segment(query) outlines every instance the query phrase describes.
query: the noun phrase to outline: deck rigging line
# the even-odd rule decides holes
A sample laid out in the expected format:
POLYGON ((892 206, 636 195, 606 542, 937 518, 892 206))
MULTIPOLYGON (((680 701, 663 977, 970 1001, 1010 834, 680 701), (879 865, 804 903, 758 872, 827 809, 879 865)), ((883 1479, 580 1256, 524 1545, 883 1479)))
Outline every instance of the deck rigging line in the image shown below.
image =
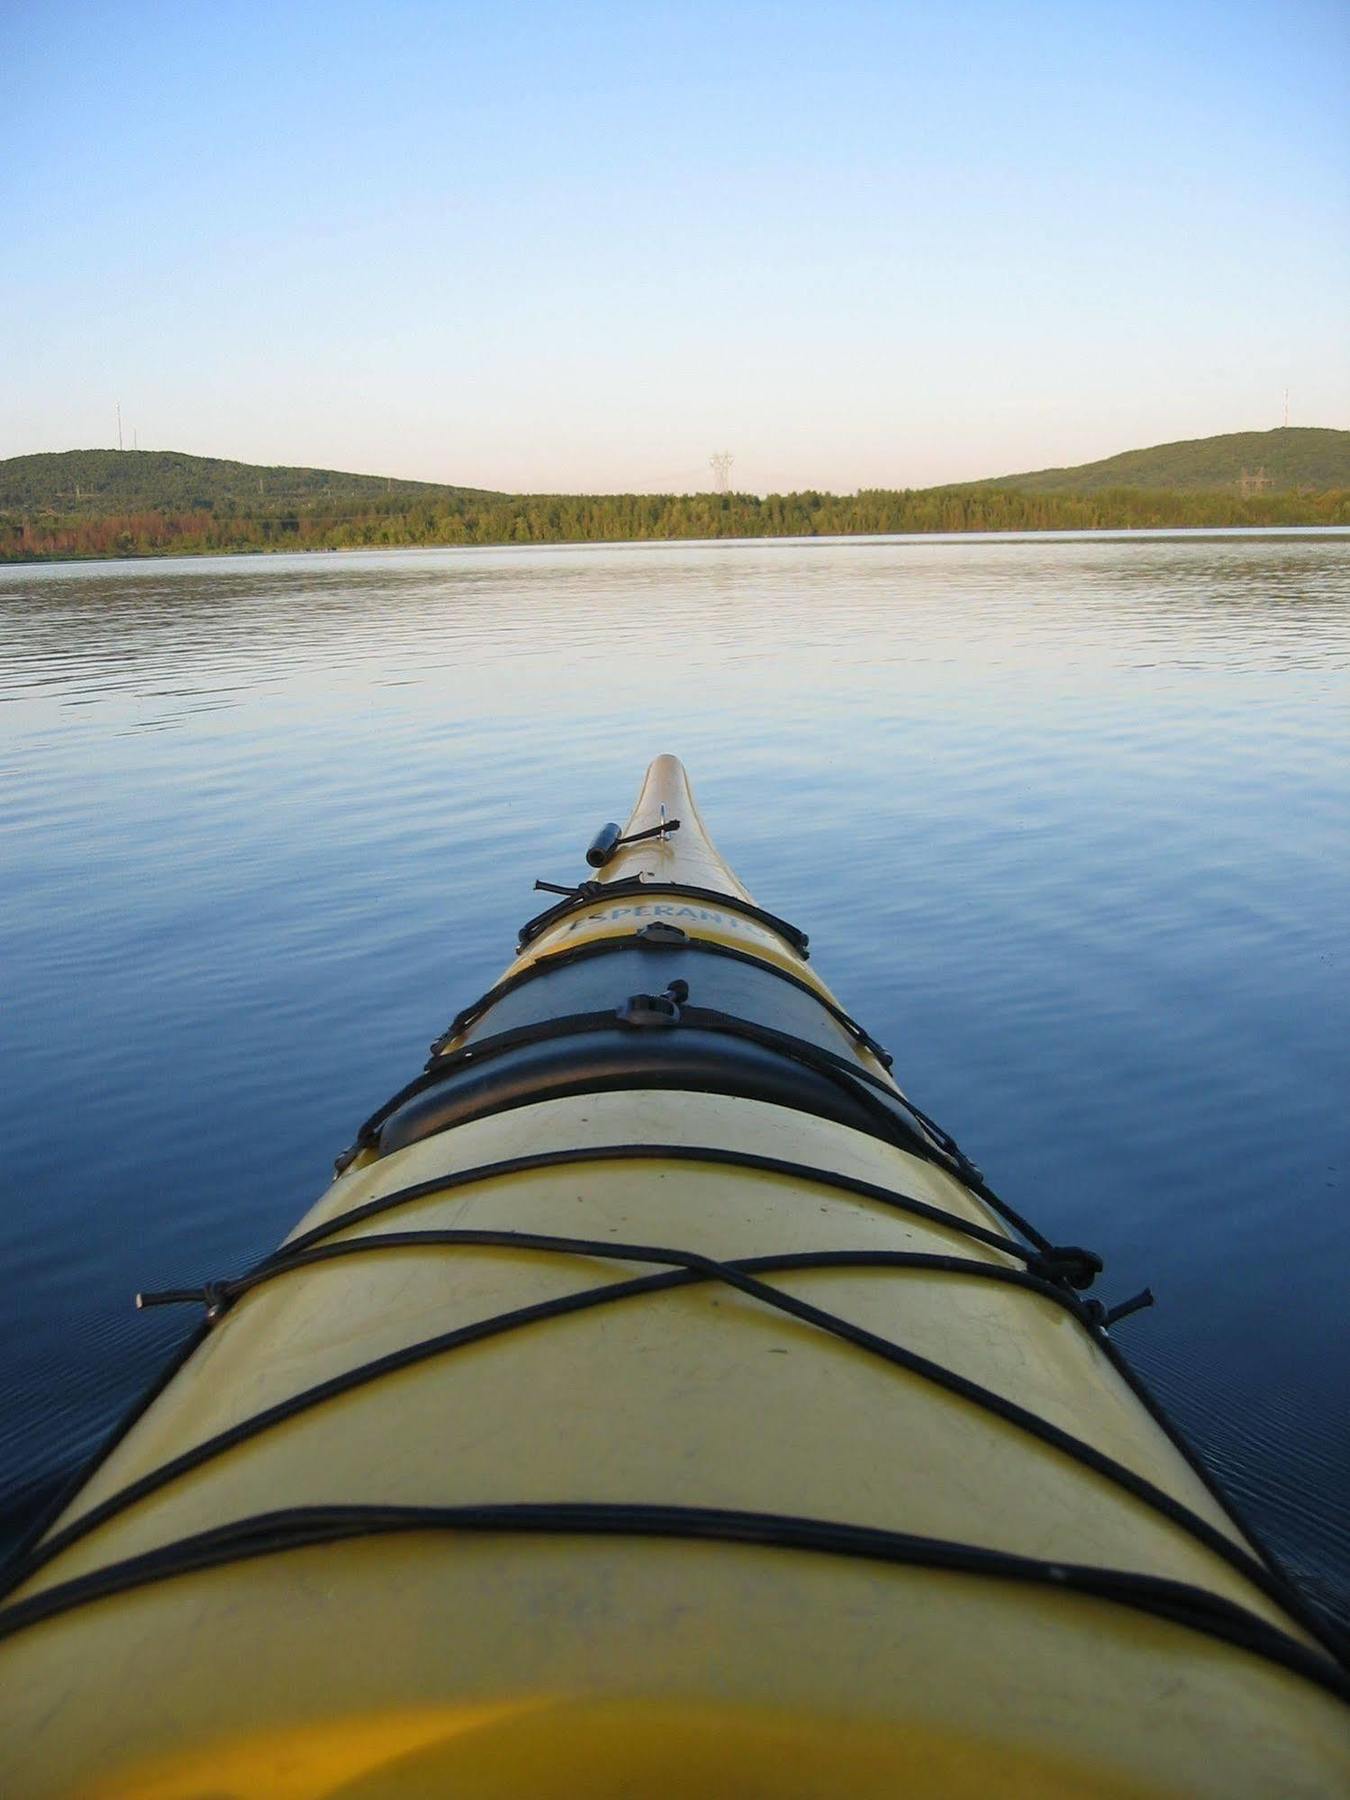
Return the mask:
POLYGON ((658 919, 629 936, 606 937, 541 956, 500 981, 459 1012, 430 1047, 429 1070, 453 1041, 503 998, 536 979, 562 968, 616 953, 658 953, 663 949, 674 949, 736 961, 778 979, 810 997, 886 1069, 893 1067, 894 1057, 852 1016, 822 991, 789 970, 754 953, 710 939, 690 936, 681 929, 658 919))
MULTIPOLYGON (((764 1259, 728 1262, 662 1246, 625 1244, 543 1234, 468 1230, 437 1232, 436 1243, 523 1249, 668 1265, 664 1273, 606 1284, 511 1310, 400 1348, 292 1395, 166 1461, 84 1513, 19 1558, 4 1591, 10 1592, 108 1520, 221 1454, 325 1402, 428 1359, 533 1324, 667 1289, 694 1279, 714 1279, 928 1381, 1002 1419, 1110 1481, 1184 1531, 1298 1619, 1330 1651, 1336 1647, 1281 1576, 1170 1495, 1104 1453, 1016 1403, 907 1348, 760 1280, 754 1270, 764 1259)), ((45 1615, 0 1608, 0 1634, 45 1615)), ((286 1266, 285 1249, 253 1272, 259 1279, 286 1266)), ((210 1284, 208 1288, 174 1297, 204 1298, 222 1293, 229 1284, 210 1284)), ((1001 1270, 1017 1286, 1034 1280, 1019 1270, 1001 1270)), ((76 1583, 73 1606, 85 1590, 76 1583)), ((1330 1663, 1328 1679, 1342 1679, 1330 1663)), ((1233 1608, 1259 1626, 1254 1616, 1233 1608)), ((1107 1579, 1113 1571, 1095 1571, 1107 1579)))
POLYGON ((786 920, 740 896, 677 881, 636 876, 608 881, 587 880, 575 885, 536 881, 535 888, 563 896, 559 901, 532 918, 520 928, 517 951, 521 951, 555 923, 600 900, 619 900, 670 894, 708 906, 730 910, 767 928, 785 940, 805 960, 809 960, 809 935, 786 920))
POLYGON ((818 1519, 725 1509, 612 1503, 538 1502, 451 1506, 310 1506, 254 1515, 167 1544, 54 1587, 0 1611, 0 1640, 91 1602, 163 1580, 287 1551, 398 1533, 516 1534, 670 1539, 810 1552, 1022 1583, 1125 1606, 1262 1657, 1350 1702, 1350 1681, 1333 1663, 1239 1606, 1190 1584, 1133 1572, 1042 1560, 956 1542, 818 1519))

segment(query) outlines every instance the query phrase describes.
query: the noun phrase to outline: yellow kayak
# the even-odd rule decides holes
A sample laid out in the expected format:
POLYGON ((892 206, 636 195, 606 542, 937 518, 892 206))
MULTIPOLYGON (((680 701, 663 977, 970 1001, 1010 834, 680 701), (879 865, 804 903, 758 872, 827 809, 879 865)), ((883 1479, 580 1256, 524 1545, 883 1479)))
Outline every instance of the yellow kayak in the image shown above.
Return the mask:
POLYGON ((1298 1594, 1119 1355, 1088 1250, 1046 1242, 895 1084, 888 1055, 816 975, 803 932, 755 903, 714 849, 677 760, 654 761, 630 821, 598 834, 586 879, 551 893, 498 985, 451 1021, 424 1071, 362 1125, 327 1191, 278 1250, 246 1274, 141 1300, 200 1305, 204 1322, 185 1352, 9 1565, 0 1600, 0 1792, 7 1796, 490 1796, 1317 1795, 1350 1790, 1346 1667, 1329 1629, 1298 1594))

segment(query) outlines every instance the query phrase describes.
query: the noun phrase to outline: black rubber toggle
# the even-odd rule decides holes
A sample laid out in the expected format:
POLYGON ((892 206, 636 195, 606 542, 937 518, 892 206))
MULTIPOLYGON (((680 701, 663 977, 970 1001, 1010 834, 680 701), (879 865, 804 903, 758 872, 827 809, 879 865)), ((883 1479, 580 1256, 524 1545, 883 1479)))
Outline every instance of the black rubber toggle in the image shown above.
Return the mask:
POLYGON ((1090 1301, 1085 1303, 1089 1316, 1100 1329, 1107 1330, 1121 1320, 1140 1310, 1153 1306, 1156 1302, 1152 1289, 1146 1287, 1134 1296, 1108 1309, 1101 1301, 1090 1301))
POLYGON ((208 1281, 199 1288, 138 1292, 135 1296, 135 1306, 138 1311, 158 1306, 200 1302, 205 1308, 205 1317, 208 1323, 213 1323, 227 1310, 233 1299, 228 1282, 208 1281))
POLYGON ((609 822, 602 826, 596 834, 586 852, 586 861, 591 867, 602 868, 614 854, 622 838, 622 828, 617 822, 609 822))
POLYGON ((629 845, 657 838, 679 829, 680 823, 679 819, 664 819, 660 824, 626 836, 622 835, 621 827, 612 822, 606 824, 598 831, 587 850, 586 859, 589 865, 595 868, 604 867, 620 849, 629 845))

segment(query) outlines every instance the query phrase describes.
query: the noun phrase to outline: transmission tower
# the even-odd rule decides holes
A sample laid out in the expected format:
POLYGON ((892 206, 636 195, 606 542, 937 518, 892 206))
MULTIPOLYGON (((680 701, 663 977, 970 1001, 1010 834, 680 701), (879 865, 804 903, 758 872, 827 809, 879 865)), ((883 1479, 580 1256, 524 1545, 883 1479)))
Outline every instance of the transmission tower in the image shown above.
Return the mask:
POLYGON ((714 491, 722 494, 730 492, 730 478, 734 457, 732 452, 717 452, 708 459, 713 473, 714 491))

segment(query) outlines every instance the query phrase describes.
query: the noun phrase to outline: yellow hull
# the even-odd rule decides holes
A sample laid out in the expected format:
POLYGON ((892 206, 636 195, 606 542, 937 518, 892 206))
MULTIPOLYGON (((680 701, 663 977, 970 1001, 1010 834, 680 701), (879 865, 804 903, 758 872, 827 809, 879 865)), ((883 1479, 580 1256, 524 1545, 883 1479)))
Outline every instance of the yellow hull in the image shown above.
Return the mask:
POLYGON ((785 922, 761 914, 709 842, 678 762, 657 759, 626 832, 666 831, 623 848, 531 933, 491 1004, 442 1041, 426 1078, 369 1123, 333 1184, 256 1281, 206 1293, 213 1314, 197 1345, 11 1573, 0 1621, 0 1792, 28 1796, 642 1795, 1330 1794, 1350 1782, 1341 1678, 1317 1625, 1141 1393, 1052 1253, 1026 1248, 972 1168, 904 1106, 881 1051, 847 1022, 785 922), (772 1017, 746 1023, 727 997, 763 995, 772 1017))

